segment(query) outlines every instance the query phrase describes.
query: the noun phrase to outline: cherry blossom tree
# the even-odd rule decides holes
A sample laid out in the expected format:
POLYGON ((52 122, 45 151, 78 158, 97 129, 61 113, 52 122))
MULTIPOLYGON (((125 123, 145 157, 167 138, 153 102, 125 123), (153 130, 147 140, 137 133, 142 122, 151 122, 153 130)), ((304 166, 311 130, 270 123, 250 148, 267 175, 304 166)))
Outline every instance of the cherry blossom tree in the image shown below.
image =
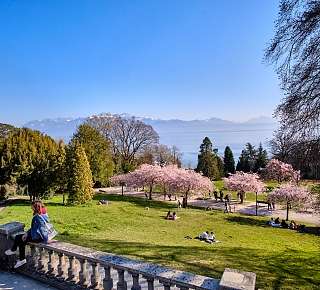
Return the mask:
POLYGON ((311 194, 306 187, 297 186, 296 184, 289 183, 283 185, 279 188, 276 189, 268 195, 268 201, 273 202, 277 202, 282 203, 286 205, 287 211, 286 219, 288 222, 289 216, 289 208, 293 205, 299 206, 299 207, 313 204, 313 200, 311 194))
POLYGON ((245 173, 241 171, 239 171, 234 174, 229 174, 231 175, 227 178, 223 178, 226 189, 227 188, 230 190, 236 191, 251 192, 255 192, 256 194, 256 216, 258 212, 257 199, 257 195, 265 190, 265 185, 260 179, 259 175, 255 173, 245 173))
POLYGON ((268 163, 266 167, 266 171, 268 179, 273 179, 278 181, 280 183, 284 181, 294 181, 298 183, 300 179, 300 171, 298 171, 294 170, 291 164, 288 164, 276 159, 271 159, 268 163))
POLYGON ((118 174, 120 175, 116 175, 110 178, 111 183, 115 185, 120 185, 122 189, 122 197, 124 194, 124 186, 126 186, 128 182, 128 174, 118 174))
POLYGON ((149 199, 152 199, 152 191, 155 185, 162 185, 171 193, 183 193, 185 196, 185 202, 184 206, 187 206, 187 201, 190 194, 206 193, 213 190, 213 185, 209 178, 203 176, 193 170, 179 168, 175 165, 169 165, 163 167, 156 165, 143 164, 139 168, 132 172, 112 177, 111 180, 113 184, 132 186, 138 187, 149 186, 149 199))
POLYGON ((184 194, 184 200, 183 207, 187 207, 188 198, 190 194, 208 193, 213 190, 213 184, 210 179, 201 175, 201 174, 189 169, 176 168, 170 167, 170 174, 168 174, 168 178, 167 182, 171 191, 176 192, 180 192, 184 194))

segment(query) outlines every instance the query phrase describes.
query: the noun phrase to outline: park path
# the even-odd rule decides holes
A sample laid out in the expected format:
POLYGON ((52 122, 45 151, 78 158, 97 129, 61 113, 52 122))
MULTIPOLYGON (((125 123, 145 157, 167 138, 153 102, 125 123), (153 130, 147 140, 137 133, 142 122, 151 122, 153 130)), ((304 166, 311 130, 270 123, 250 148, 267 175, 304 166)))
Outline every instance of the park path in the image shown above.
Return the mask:
MULTIPOLYGON (((320 215, 310 212, 297 212, 293 210, 289 210, 289 219, 298 222, 309 223, 314 224, 320 226, 320 215)), ((206 199, 206 200, 191 198, 188 202, 189 205, 207 209, 225 210, 224 202, 218 202, 213 199, 206 199)), ((232 200, 231 204, 231 208, 233 212, 237 212, 242 214, 251 215, 255 215, 256 210, 256 206, 255 202, 247 201, 243 204, 241 204, 236 200, 232 200)), ((263 206, 260 206, 258 210, 258 215, 261 216, 279 217, 281 219, 286 219, 286 209, 278 208, 275 210, 271 211, 267 209, 267 205, 263 206)), ((106 188, 97 189, 96 192, 102 192, 112 194, 121 194, 121 187, 112 187, 106 188)), ((141 198, 145 198, 145 192, 129 190, 124 191, 124 195, 128 196, 132 196, 141 198)), ((154 200, 156 200, 174 204, 177 204, 177 201, 173 200, 171 201, 163 199, 163 195, 154 195, 154 200)), ((182 201, 182 198, 179 199, 182 201)))
POLYGON ((21 275, 16 273, 12 273, 4 272, 0 271, 0 290, 53 290, 57 289, 32 279, 21 275))

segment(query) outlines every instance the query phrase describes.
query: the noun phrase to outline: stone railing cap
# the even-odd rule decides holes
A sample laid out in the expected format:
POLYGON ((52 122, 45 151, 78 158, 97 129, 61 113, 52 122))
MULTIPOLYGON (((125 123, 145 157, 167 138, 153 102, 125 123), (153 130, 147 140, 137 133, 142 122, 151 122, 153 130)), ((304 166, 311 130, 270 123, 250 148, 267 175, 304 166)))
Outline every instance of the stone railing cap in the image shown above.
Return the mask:
POLYGON ((23 230, 25 226, 23 223, 18 222, 14 221, 16 222, 11 222, 6 224, 0 225, 0 234, 11 235, 11 234, 19 231, 23 231, 23 230))
POLYGON ((219 288, 219 289, 224 290, 224 289, 241 290, 255 290, 256 274, 252 272, 245 272, 238 270, 234 269, 226 268, 224 272, 220 281, 219 288))

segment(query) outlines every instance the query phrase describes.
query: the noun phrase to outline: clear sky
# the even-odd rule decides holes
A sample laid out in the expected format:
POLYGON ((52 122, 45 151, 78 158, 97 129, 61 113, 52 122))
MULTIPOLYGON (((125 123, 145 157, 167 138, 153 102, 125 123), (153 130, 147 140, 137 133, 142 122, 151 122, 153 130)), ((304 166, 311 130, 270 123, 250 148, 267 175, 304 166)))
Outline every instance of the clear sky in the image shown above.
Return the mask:
POLYGON ((263 52, 273 33, 273 26, 278 10, 278 0, 144 0, 114 0, 47 0, 0 0, 0 121, 19 125, 34 119, 87 116, 91 114, 103 112, 120 113, 124 112, 140 116, 189 119, 216 117, 232 120, 242 120, 262 115, 270 116, 281 97, 278 81, 272 67, 263 64, 263 52))

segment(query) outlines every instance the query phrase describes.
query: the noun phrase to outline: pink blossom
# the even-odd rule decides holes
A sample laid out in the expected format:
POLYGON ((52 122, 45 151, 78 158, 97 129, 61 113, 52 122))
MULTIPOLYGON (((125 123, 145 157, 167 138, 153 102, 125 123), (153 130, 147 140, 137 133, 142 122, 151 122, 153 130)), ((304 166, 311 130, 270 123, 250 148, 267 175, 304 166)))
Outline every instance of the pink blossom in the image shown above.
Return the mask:
POLYGON ((273 201, 271 202, 287 203, 287 202, 306 205, 307 204, 311 201, 312 197, 311 193, 310 193, 306 187, 298 186, 294 184, 290 183, 282 185, 280 188, 276 189, 268 195, 268 200, 273 201))
POLYGON ((287 181, 293 181, 298 182, 300 179, 300 171, 295 171, 292 166, 292 165, 285 163, 276 159, 271 159, 268 163, 266 167, 266 170, 268 178, 271 179, 277 180, 278 182, 287 181))
POLYGON ((228 178, 223 178, 225 186, 227 189, 235 191, 242 190, 245 192, 258 192, 256 193, 263 192, 265 189, 265 185, 260 179, 259 175, 254 173, 245 173, 241 171, 230 175, 228 178))

